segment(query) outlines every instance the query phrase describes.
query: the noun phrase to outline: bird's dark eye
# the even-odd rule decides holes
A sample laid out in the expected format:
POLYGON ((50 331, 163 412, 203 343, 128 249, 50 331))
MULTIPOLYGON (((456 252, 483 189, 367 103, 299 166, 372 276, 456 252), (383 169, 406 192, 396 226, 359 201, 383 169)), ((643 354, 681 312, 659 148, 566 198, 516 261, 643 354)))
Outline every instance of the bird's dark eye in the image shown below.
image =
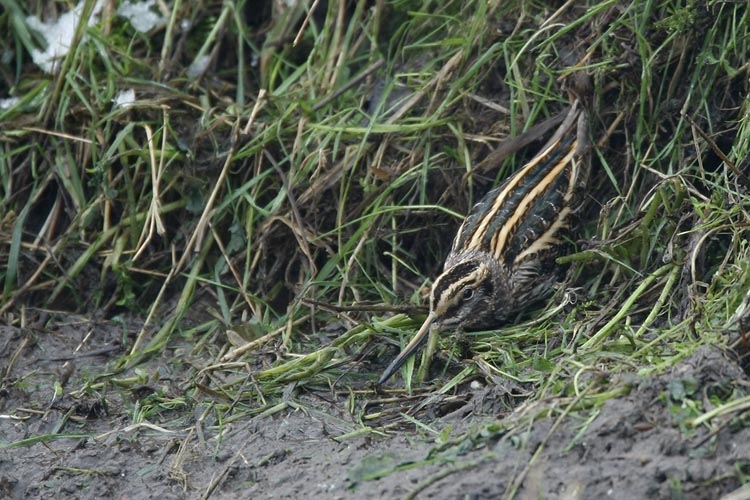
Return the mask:
POLYGON ((462 296, 464 300, 468 300, 472 298, 474 294, 474 289, 472 288, 467 288, 465 289, 464 290, 462 296))

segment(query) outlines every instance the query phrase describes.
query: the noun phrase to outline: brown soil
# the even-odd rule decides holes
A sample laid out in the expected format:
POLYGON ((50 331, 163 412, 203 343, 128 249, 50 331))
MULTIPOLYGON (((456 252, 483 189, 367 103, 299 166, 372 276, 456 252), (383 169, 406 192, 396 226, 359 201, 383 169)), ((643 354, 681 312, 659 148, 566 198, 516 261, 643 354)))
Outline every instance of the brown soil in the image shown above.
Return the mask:
MULTIPOLYGON (((358 498, 400 498, 413 493, 419 498, 598 498, 679 498, 714 499, 740 488, 740 477, 750 473, 750 427, 736 425, 737 414, 713 420, 711 426, 689 426, 689 396, 703 402, 703 412, 711 408, 712 395, 725 399, 727 394, 750 383, 743 371, 725 353, 704 347, 669 372, 648 379, 634 377, 627 393, 587 412, 591 420, 552 416, 535 420, 533 425, 509 433, 507 424, 532 409, 529 403, 508 414, 499 412, 507 395, 498 388, 475 388, 456 411, 428 422, 438 435, 416 427, 367 434, 340 438, 353 420, 343 400, 331 400, 330 394, 303 393, 290 396, 290 406, 272 415, 219 424, 209 416, 203 401, 193 401, 193 408, 164 409, 160 419, 140 423, 130 412, 135 398, 146 402, 151 391, 180 392, 190 379, 188 368, 194 365, 187 344, 164 350, 162 359, 152 359, 138 368, 152 377, 141 384, 143 391, 100 392, 94 384, 86 395, 66 392, 119 354, 118 342, 125 327, 68 318, 67 324, 32 331, 4 327, 0 354, 7 364, 17 352, 3 391, 0 443, 17 443, 43 435, 59 437, 0 450, 0 498, 358 498), (66 384, 66 363, 76 367, 66 384), (63 395, 54 395, 55 380, 61 382, 63 395), (97 334, 85 340, 93 327, 97 334)), ((125 371, 120 378, 137 375, 125 371)))

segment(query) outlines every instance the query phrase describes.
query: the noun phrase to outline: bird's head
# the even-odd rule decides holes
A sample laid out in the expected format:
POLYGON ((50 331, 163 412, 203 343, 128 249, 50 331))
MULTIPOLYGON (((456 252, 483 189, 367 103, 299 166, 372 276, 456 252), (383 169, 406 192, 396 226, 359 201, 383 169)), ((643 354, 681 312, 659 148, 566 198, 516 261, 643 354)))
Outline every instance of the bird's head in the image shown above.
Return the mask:
POLYGON ((502 269, 491 257, 484 258, 480 256, 448 266, 445 270, 434 282, 430 298, 430 313, 415 336, 391 363, 378 380, 378 387, 392 376, 410 356, 414 354, 427 338, 431 330, 468 329, 492 326, 505 316, 504 310, 507 306, 502 299, 504 285, 502 269))
POLYGON ((432 288, 430 299, 430 313, 434 326, 440 330, 451 329, 468 329, 486 326, 493 323, 496 313, 496 309, 503 304, 497 303, 498 279, 499 267, 494 261, 477 258, 460 262, 447 268, 436 280, 432 288))

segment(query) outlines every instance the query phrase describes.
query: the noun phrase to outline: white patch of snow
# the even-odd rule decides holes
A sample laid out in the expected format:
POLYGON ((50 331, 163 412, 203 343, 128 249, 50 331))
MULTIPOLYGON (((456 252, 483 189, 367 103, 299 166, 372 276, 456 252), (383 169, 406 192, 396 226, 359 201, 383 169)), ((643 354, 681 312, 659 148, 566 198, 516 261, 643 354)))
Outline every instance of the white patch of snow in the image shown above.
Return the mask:
POLYGON ((126 108, 132 105, 136 102, 135 91, 131 88, 119 92, 113 101, 116 107, 126 108))
POLYGON ((126 0, 118 7, 117 12, 120 16, 125 17, 136 30, 143 33, 147 33, 155 28, 166 24, 167 18, 158 13, 154 12, 151 8, 155 6, 155 0, 146 0, 142 2, 133 2, 126 0))
MULTIPOLYGON (((29 27, 39 33, 45 40, 47 46, 45 50, 32 50, 32 59, 42 70, 48 73, 54 73, 59 65, 59 61, 70 51, 74 36, 76 27, 79 24, 85 0, 81 0, 71 11, 63 14, 55 21, 43 22, 35 16, 28 16, 25 21, 29 27)), ((98 17, 105 0, 97 0, 87 23, 89 27, 98 21, 98 17)))

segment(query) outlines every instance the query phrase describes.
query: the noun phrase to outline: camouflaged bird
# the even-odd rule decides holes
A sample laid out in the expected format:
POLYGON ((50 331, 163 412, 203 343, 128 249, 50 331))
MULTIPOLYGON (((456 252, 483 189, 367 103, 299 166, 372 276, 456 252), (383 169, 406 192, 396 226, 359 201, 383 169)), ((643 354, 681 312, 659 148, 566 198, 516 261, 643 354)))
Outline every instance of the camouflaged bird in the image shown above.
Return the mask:
POLYGON ((540 152, 501 185, 491 190, 473 207, 456 234, 442 273, 434 282, 430 297, 430 312, 416 335, 387 368, 378 381, 378 388, 414 353, 427 337, 431 329, 444 330, 480 329, 498 326, 530 305, 549 295, 558 270, 555 261, 573 223, 575 214, 582 203, 589 170, 588 117, 580 102, 576 99, 557 130, 540 152))

